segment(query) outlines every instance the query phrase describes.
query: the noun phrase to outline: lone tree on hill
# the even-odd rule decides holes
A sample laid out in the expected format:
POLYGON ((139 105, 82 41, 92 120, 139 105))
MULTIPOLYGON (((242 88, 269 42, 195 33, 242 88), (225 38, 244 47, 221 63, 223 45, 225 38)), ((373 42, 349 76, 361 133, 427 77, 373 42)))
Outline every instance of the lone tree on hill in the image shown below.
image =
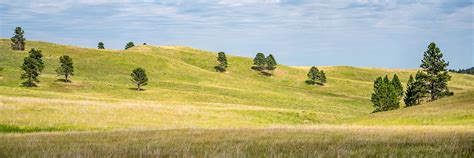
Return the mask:
POLYGON ((70 81, 69 77, 74 75, 74 70, 72 58, 66 55, 60 57, 60 64, 59 68, 56 69, 57 74, 59 75, 63 75, 65 78, 64 82, 70 82, 70 81))
POLYGON ((428 91, 430 95, 430 100, 433 101, 445 96, 454 95, 449 90, 447 86, 447 82, 450 81, 451 77, 448 73, 447 68, 450 64, 443 59, 442 60, 443 54, 440 50, 435 43, 430 43, 428 47, 427 51, 424 52, 424 57, 420 66, 426 74, 426 80, 428 88, 428 91))
POLYGON ((24 29, 23 31, 21 27, 16 27, 14 32, 14 36, 12 37, 11 38, 11 46, 12 50, 16 50, 23 51, 25 48, 25 40, 23 33, 24 35, 24 29))
POLYGON ((405 107, 408 107, 420 104, 422 102, 422 98, 426 97, 427 92, 428 94, 427 87, 425 84, 425 81, 426 75, 420 71, 418 71, 415 78, 411 75, 408 81, 404 99, 405 105, 405 107))
POLYGON ((396 74, 394 74, 394 75, 391 82, 396 92, 399 99, 399 100, 402 99, 404 94, 402 93, 404 93, 402 84, 401 83, 401 82, 396 74))
POLYGON ((135 46, 133 42, 128 42, 125 47, 125 51, 126 50, 135 46))
POLYGON ((304 81, 308 84, 312 85, 316 84, 320 85, 324 85, 325 81, 326 83, 326 78, 325 74, 323 70, 318 70, 318 68, 313 66, 314 67, 311 67, 307 75, 308 79, 308 80, 304 81))
POLYGON ((132 80, 132 81, 137 87, 136 91, 137 90, 138 91, 142 90, 141 88, 142 86, 146 86, 148 82, 148 78, 144 69, 140 68, 137 68, 133 70, 131 74, 132 80))
POLYGON ((390 80, 389 80, 387 76, 383 77, 385 78, 378 77, 374 82, 374 91, 371 97, 371 102, 372 102, 375 109, 373 112, 378 112, 391 110, 400 108, 399 107, 399 101, 397 92, 394 87, 390 80))
POLYGON ((262 53, 257 53, 253 61, 254 61, 254 66, 252 66, 252 70, 253 69, 260 71, 261 71, 265 69, 266 61, 265 55, 262 53))
POLYGON ((98 45, 98 49, 105 49, 104 44, 103 42, 99 42, 98 45))
POLYGON ((23 71, 24 69, 24 73, 21 74, 21 79, 26 79, 26 81, 22 84, 27 87, 31 87, 36 86, 35 82, 39 83, 38 77, 41 73, 44 68, 44 64, 42 60, 42 55, 41 50, 31 49, 29 52, 29 56, 25 57, 23 65, 21 67, 23 71))
POLYGON ((226 52, 219 52, 217 57, 217 61, 220 63, 218 65, 214 67, 216 71, 221 72, 225 72, 227 67, 228 67, 227 59, 225 53, 226 52))

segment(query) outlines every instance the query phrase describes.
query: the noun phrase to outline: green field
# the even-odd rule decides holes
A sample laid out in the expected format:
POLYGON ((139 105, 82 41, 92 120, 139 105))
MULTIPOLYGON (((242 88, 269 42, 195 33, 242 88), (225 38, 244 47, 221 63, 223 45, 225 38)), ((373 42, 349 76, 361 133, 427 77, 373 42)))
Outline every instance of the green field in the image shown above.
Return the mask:
POLYGON ((216 53, 180 46, 139 46, 126 50, 100 50, 33 41, 27 41, 27 49, 36 48, 42 50, 46 68, 41 76, 39 86, 32 88, 22 87, 20 78, 22 61, 29 51, 10 51, 8 39, 0 39, 0 46, 0 102, 0 141, 0 156, 56 155, 83 155, 108 156, 106 153, 134 155, 169 155, 175 154, 208 156, 231 155, 267 156, 293 153, 300 156, 309 155, 373 155, 379 153, 387 153, 388 148, 395 148, 393 154, 441 154, 460 153, 462 157, 472 155, 474 128, 474 76, 453 73, 449 86, 456 95, 413 107, 372 114, 373 109, 369 99, 373 82, 378 76, 398 74, 404 86, 410 74, 414 74, 417 70, 362 68, 344 66, 318 67, 326 72, 328 83, 324 86, 312 86, 304 84, 309 67, 294 67, 278 65, 272 77, 264 76, 251 69, 253 58, 228 55, 229 67, 226 73, 214 72, 216 53), (75 73, 70 84, 61 82, 55 72, 61 55, 69 55, 74 59, 75 73), (146 70, 150 81, 145 91, 135 91, 130 78, 131 70, 139 66, 146 70), (124 145, 118 149, 115 143, 124 145), (399 132, 386 132, 395 129, 399 132), (341 147, 333 149, 327 146, 341 147))

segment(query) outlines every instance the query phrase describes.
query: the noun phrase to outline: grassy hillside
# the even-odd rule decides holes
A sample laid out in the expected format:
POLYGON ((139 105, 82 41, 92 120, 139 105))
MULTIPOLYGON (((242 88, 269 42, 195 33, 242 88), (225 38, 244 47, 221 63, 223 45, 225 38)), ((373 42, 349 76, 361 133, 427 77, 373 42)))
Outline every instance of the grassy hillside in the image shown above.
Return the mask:
POLYGON ((304 84, 308 67, 291 67, 279 65, 272 77, 263 76, 250 69, 253 59, 228 55, 229 68, 227 73, 218 73, 214 71, 216 53, 179 46, 138 46, 128 50, 99 50, 32 41, 27 41, 27 50, 33 47, 42 50, 46 67, 41 77, 39 87, 31 88, 22 87, 20 78, 22 59, 26 56, 28 51, 10 51, 8 39, 1 39, 0 44, 0 67, 4 68, 0 73, 0 131, 22 132, 66 130, 85 130, 179 128, 208 127, 212 128, 229 127, 268 127, 278 125, 324 124, 404 124, 417 125, 430 124, 473 125, 474 76, 454 74, 449 86, 455 92, 455 96, 421 106, 371 115, 372 108, 369 100, 373 80, 381 75, 397 73, 404 83, 410 74, 414 74, 416 70, 377 69, 340 66, 334 67, 321 67, 326 73, 329 82, 324 87, 310 86, 304 84), (71 83, 67 84, 57 81, 58 77, 55 73, 60 55, 68 55, 73 58, 76 70, 71 83), (137 67, 141 67, 147 70, 150 82, 145 91, 138 92, 131 89, 130 72, 137 67))

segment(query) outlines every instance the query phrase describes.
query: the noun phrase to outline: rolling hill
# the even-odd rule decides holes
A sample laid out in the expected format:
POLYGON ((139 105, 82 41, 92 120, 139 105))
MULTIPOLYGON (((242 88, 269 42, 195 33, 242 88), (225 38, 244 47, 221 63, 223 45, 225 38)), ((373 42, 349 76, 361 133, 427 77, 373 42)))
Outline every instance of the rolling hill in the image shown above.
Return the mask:
POLYGON ((372 108, 369 100, 374 79, 379 76, 398 74, 404 83, 410 74, 414 74, 417 70, 362 68, 343 66, 322 66, 318 68, 325 70, 328 80, 325 86, 309 86, 304 83, 309 67, 295 67, 278 65, 272 77, 266 77, 250 69, 252 65, 252 58, 228 55, 229 67, 227 73, 216 73, 213 68, 216 64, 216 53, 182 46, 162 46, 140 45, 127 50, 101 50, 62 45, 37 41, 28 41, 26 50, 37 48, 43 51, 43 57, 46 67, 41 77, 39 87, 30 88, 22 87, 20 77, 22 60, 29 51, 13 51, 9 49, 9 39, 0 39, 0 65, 3 69, 0 73, 0 128, 4 131, 33 131, 135 129, 189 128, 266 127, 288 125, 335 124, 392 125, 474 125, 474 76, 452 73, 453 77, 448 86, 455 92, 454 96, 414 107, 387 112, 371 114, 372 108), (55 73, 60 55, 68 55, 73 58, 76 71, 71 83, 58 82, 59 77, 55 73), (130 77, 131 70, 137 67, 142 67, 147 71, 150 81, 145 91, 135 92, 130 77))
POLYGON ((449 86, 456 95, 417 106, 372 114, 370 99, 374 79, 379 76, 397 74, 404 83, 410 74, 414 74, 417 70, 366 68, 343 66, 318 66, 326 72, 328 83, 323 86, 311 86, 304 83, 309 67, 293 67, 279 64, 271 77, 263 76, 251 69, 252 58, 228 55, 229 68, 226 73, 217 73, 212 69, 216 64, 216 53, 180 46, 139 46, 126 50, 101 50, 62 45, 37 41, 27 41, 27 49, 36 48, 42 50, 46 67, 41 77, 39 86, 31 88, 21 87, 20 66, 28 51, 10 51, 8 39, 0 39, 0 124, 0 157, 374 157, 410 157, 417 155, 436 157, 443 155, 458 157, 473 157, 472 144, 474 137, 474 76, 454 73, 449 86), (69 55, 74 59, 75 73, 70 84, 61 82, 55 72, 60 55, 69 55), (131 71, 138 66, 146 69, 150 82, 145 91, 135 91, 130 78, 131 71))

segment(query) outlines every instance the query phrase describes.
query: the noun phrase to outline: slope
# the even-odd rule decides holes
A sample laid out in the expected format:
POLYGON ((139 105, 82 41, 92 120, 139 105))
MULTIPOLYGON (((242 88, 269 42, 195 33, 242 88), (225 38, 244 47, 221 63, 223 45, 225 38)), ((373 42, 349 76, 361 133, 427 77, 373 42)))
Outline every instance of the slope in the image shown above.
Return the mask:
MULTIPOLYGON (((216 64, 215 53, 182 46, 139 46, 126 50, 100 50, 61 45, 36 41, 28 41, 26 51, 33 47, 43 50, 46 67, 41 77, 39 87, 31 88, 22 87, 20 77, 22 59, 27 55, 27 51, 18 52, 9 50, 9 41, 3 38, 0 42, 0 67, 4 68, 0 73, 0 128, 16 131, 115 129, 128 128, 177 128, 200 127, 256 127, 280 125, 327 123, 350 123, 369 114, 372 110, 369 98, 372 88, 372 82, 377 76, 396 73, 405 81, 409 74, 413 74, 416 70, 375 69, 347 67, 321 67, 326 71, 328 82, 324 87, 309 86, 305 84, 307 68, 298 68, 279 65, 273 77, 265 77, 250 69, 252 58, 228 56, 229 70, 225 73, 217 73, 212 69, 216 64), (58 77, 55 73, 60 55, 68 55, 73 58, 77 74, 72 78, 73 83, 67 84, 57 81, 58 77), (147 70, 150 82, 145 91, 139 92, 132 90, 133 86, 129 78, 131 70, 137 67, 141 67, 147 70)), ((473 77, 455 74, 450 85, 456 94, 472 95, 471 91, 474 86, 473 77)), ((468 109, 472 107, 472 103, 467 103, 463 108, 468 109)))

